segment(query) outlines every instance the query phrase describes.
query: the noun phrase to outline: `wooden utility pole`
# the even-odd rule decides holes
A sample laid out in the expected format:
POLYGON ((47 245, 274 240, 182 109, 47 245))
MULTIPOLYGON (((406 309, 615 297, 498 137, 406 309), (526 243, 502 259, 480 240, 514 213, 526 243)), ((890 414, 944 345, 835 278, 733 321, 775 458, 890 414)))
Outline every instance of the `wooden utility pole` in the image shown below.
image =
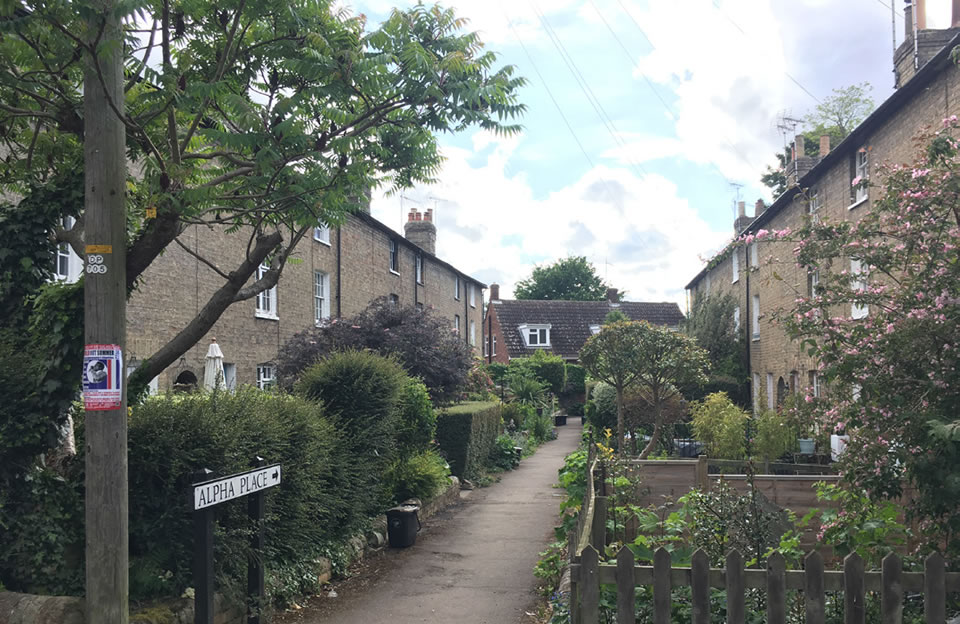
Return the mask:
POLYGON ((123 77, 123 45, 115 0, 94 0, 97 15, 89 21, 86 40, 97 48, 86 51, 84 74, 85 267, 85 355, 84 360, 85 452, 86 592, 87 622, 99 624, 126 624, 129 617, 127 431, 126 383, 122 352, 124 346, 126 313, 125 126, 118 114, 124 110, 123 77))

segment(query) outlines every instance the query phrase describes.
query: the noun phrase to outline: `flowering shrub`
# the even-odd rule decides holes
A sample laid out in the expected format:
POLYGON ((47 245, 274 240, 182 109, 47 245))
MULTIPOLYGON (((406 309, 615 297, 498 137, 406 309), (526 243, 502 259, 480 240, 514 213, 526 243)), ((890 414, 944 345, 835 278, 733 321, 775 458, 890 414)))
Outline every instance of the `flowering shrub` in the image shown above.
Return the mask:
POLYGON ((855 488, 875 498, 898 498, 908 482, 917 489, 912 508, 939 536, 956 553, 960 523, 960 376, 958 370, 960 331, 960 161, 955 133, 959 126, 956 118, 949 118, 942 131, 922 137, 915 165, 883 166, 871 180, 883 179, 883 187, 872 207, 858 222, 830 222, 813 218, 799 231, 779 237, 795 241, 796 264, 820 275, 814 295, 799 294, 790 313, 780 315, 788 329, 820 363, 820 371, 831 387, 830 402, 818 408, 820 421, 831 431, 849 434, 856 453, 845 453, 842 463, 845 477, 855 488))

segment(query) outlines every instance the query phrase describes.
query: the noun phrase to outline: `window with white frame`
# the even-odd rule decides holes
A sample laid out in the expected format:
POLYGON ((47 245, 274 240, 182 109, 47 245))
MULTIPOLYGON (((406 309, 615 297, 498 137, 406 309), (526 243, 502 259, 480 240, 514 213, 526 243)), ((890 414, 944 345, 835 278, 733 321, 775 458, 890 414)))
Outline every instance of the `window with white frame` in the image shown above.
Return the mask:
POLYGON ((496 357, 497 353, 497 336, 495 333, 492 337, 492 351, 491 355, 496 357))
POLYGON ((476 286, 472 283, 468 285, 469 295, 469 305, 472 307, 476 307, 476 286))
POLYGON ((390 239, 389 244, 389 268, 391 272, 398 273, 398 257, 399 253, 397 241, 394 239, 390 239))
POLYGON ((771 373, 766 373, 766 393, 767 405, 768 409, 773 409, 775 404, 774 385, 774 375, 771 373))
POLYGON ((808 370, 808 382, 811 393, 813 397, 820 397, 820 392, 821 392, 818 372, 815 370, 808 370))
POLYGON ((817 294, 819 283, 820 276, 819 274, 819 270, 808 270, 808 297, 815 297, 817 294))
POLYGON ((327 273, 319 271, 314 271, 314 301, 315 323, 318 325, 330 317, 330 288, 329 277, 327 273))
POLYGON ((275 381, 275 367, 271 364, 261 364, 257 366, 257 377, 256 384, 258 389, 265 390, 274 385, 275 381))
POLYGON ((758 246, 757 242, 752 242, 749 247, 750 253, 750 267, 759 267, 759 261, 758 246))
POLYGON ((602 328, 602 325, 598 324, 591 324, 589 327, 591 334, 594 335, 599 334, 602 328))
POLYGON ((461 280, 459 276, 455 276, 455 287, 454 296, 456 300, 460 300, 461 296, 461 280))
POLYGON ((455 333, 459 334, 460 332, 460 316, 455 314, 454 319, 454 329, 455 333))
POLYGON ((752 300, 752 340, 758 340, 760 336, 760 324, 759 295, 753 295, 752 300))
POLYGON ((820 218, 820 212, 822 205, 823 199, 821 191, 818 189, 812 189, 809 194, 808 209, 808 213, 814 222, 819 222, 820 218))
MULTIPOLYGON (((79 278, 83 270, 82 261, 73 250, 69 243, 64 242, 58 244, 56 248, 56 254, 54 262, 53 275, 54 280, 72 283, 76 282, 79 278)), ((61 224, 64 230, 71 230, 75 224, 75 218, 68 216, 62 219, 61 224)))
POLYGON ((733 315, 733 320, 734 328, 735 332, 739 332, 741 324, 741 315, 740 306, 738 305, 734 308, 733 315))
MULTIPOLYGON (((277 288, 274 286, 258 293, 256 300, 256 316, 260 318, 277 319, 278 315, 277 288)), ((258 280, 263 278, 267 271, 269 271, 269 266, 264 263, 259 266, 256 274, 258 280)))
POLYGON ((869 154, 866 148, 860 148, 856 154, 855 159, 855 168, 853 182, 855 187, 854 198, 854 205, 858 204, 868 198, 868 187, 866 182, 869 178, 869 154))
POLYGON ((330 243, 330 226, 321 223, 320 225, 314 227, 314 239, 319 242, 329 245, 330 243))
POLYGON ((416 256, 415 272, 416 276, 416 282, 419 284, 423 284, 423 258, 421 253, 417 253, 416 256))
POLYGON ((521 334, 527 347, 550 347, 550 330, 552 326, 549 324, 525 324, 518 327, 521 334))
POLYGON ((759 404, 761 377, 759 373, 753 373, 753 406, 755 410, 758 408, 759 404))
MULTIPOLYGON (((855 291, 855 296, 858 291, 864 291, 867 287, 866 272, 860 259, 850 259, 851 288, 855 291)), ((851 318, 856 319, 861 319, 867 317, 869 313, 869 306, 866 304, 851 303, 851 318)))
POLYGON ((732 271, 732 283, 738 282, 739 278, 739 259, 737 249, 734 249, 732 253, 731 259, 732 271))
POLYGON ((474 320, 469 320, 469 339, 471 346, 476 346, 476 325, 474 320))

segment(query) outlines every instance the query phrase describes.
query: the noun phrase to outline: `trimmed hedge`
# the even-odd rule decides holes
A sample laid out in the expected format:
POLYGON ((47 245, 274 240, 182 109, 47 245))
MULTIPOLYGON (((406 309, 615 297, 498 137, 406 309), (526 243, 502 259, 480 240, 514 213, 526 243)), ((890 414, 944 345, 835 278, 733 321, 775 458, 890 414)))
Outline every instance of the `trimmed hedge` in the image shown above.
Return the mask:
POLYGON ((564 395, 584 395, 586 391, 586 371, 582 366, 574 364, 566 364, 565 368, 566 374, 566 383, 564 387, 564 395))
POLYGON ((446 410, 439 415, 437 423, 436 439, 448 462, 452 473, 461 478, 475 477, 486 465, 499 433, 501 417, 499 404, 494 402, 477 402, 461 404, 446 410))

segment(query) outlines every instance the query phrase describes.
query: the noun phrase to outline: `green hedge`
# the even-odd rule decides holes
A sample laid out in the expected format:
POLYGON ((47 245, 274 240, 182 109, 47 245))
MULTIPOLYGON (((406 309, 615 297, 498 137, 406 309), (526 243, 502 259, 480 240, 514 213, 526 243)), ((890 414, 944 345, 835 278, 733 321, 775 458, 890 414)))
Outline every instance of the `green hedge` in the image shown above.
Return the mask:
POLYGON ((448 409, 439 415, 437 423, 436 439, 447 460, 454 475, 463 478, 471 478, 477 476, 487 462, 499 433, 501 418, 499 404, 494 402, 465 403, 448 409))
POLYGON ((584 395, 586 391, 586 371, 582 366, 574 364, 566 364, 565 368, 566 374, 566 383, 564 387, 564 395, 584 395))

